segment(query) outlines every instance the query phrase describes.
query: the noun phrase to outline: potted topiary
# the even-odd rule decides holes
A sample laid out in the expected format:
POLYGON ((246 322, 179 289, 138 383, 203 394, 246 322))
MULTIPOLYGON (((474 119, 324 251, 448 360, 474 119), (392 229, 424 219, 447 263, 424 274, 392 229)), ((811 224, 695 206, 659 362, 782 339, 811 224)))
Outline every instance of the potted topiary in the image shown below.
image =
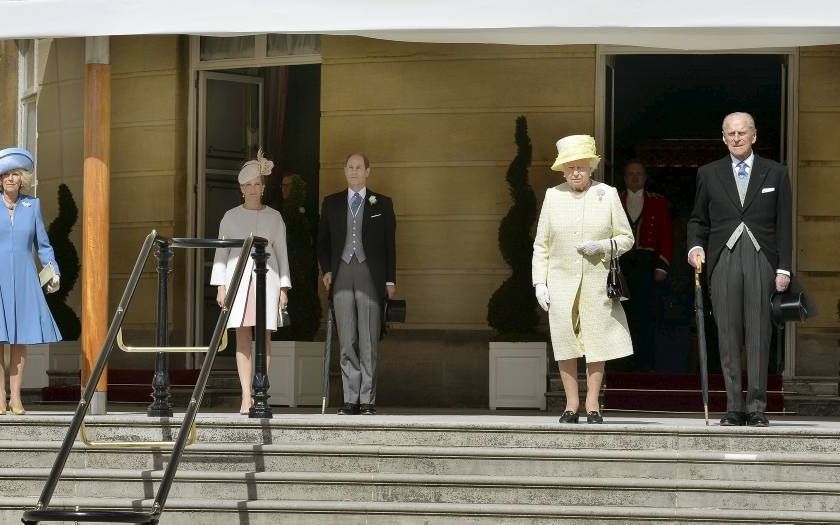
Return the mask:
POLYGON ((70 190, 66 184, 60 184, 58 188, 58 214, 48 227, 48 235, 55 254, 56 261, 61 272, 61 287, 56 293, 46 295, 47 303, 65 341, 77 341, 81 334, 81 322, 75 312, 67 303, 67 298, 79 277, 80 265, 78 254, 70 239, 70 235, 78 217, 78 210, 70 190))
POLYGON ((290 326, 278 329, 273 336, 271 366, 269 372, 272 404, 294 406, 301 405, 318 405, 321 401, 320 381, 323 359, 323 344, 312 342, 321 322, 321 307, 318 294, 318 277, 315 259, 313 238, 303 205, 306 194, 306 184, 302 177, 295 174, 287 173, 282 176, 283 199, 280 209, 286 228, 286 240, 292 288, 289 292, 288 312, 291 322, 290 326))
POLYGON ((536 197, 528 181, 528 169, 531 163, 532 147, 527 131, 527 122, 524 116, 516 118, 515 137, 517 152, 507 171, 506 179, 510 188, 512 206, 500 224, 498 238, 501 254, 512 270, 511 274, 492 295, 489 302, 487 320, 497 333, 490 344, 489 365, 490 408, 505 407, 535 407, 546 409, 545 392, 547 365, 545 336, 537 332, 539 320, 531 279, 531 262, 533 250, 532 228, 536 218, 536 197))
POLYGON ((66 302, 79 277, 80 265, 78 254, 69 237, 78 218, 78 209, 68 185, 60 184, 58 188, 58 214, 48 227, 48 237, 53 248, 56 260, 61 273, 61 287, 56 293, 45 295, 48 305, 62 336, 62 342, 46 345, 33 345, 28 350, 28 363, 26 369, 25 384, 30 387, 43 387, 49 385, 48 374, 60 382, 69 381, 76 381, 79 368, 81 322, 75 312, 66 302))

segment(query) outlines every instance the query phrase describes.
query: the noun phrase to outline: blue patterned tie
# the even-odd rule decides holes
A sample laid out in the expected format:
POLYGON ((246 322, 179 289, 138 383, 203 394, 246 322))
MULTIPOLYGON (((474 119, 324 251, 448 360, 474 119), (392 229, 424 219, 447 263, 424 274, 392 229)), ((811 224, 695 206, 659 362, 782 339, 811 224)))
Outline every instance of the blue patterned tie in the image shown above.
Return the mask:
POLYGON ((357 191, 353 196, 351 200, 351 211, 354 218, 357 215, 362 203, 362 197, 357 191))
POLYGON ((737 165, 738 168, 736 180, 740 199, 742 204, 744 202, 747 190, 748 182, 748 177, 747 166, 746 162, 742 161, 737 165))

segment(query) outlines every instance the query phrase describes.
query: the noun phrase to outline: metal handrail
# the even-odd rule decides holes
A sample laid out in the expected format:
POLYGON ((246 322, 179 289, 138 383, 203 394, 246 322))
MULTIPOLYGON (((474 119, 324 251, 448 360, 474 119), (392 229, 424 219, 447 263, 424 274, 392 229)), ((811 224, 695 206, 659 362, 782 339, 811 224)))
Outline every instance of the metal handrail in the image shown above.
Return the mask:
MULTIPOLYGON (((117 336, 116 344, 123 352, 130 353, 154 353, 158 352, 173 353, 186 353, 199 352, 201 353, 209 351, 210 346, 134 346, 126 345, 123 339, 122 333, 122 329, 120 329, 117 336)), ((227 332, 225 330, 220 346, 222 348, 226 348, 228 343, 227 332)))
MULTIPOLYGON (((92 440, 88 437, 85 425, 83 421, 79 433, 79 439, 84 443, 86 447, 93 449, 112 449, 141 448, 164 449, 170 449, 174 447, 176 441, 96 441, 92 440)), ((193 444, 197 441, 197 428, 194 422, 189 429, 189 438, 185 446, 189 446, 193 444)))
MULTIPOLYGON (((150 512, 115 510, 48 509, 49 505, 72 448, 74 442, 80 431, 97 384, 107 364, 144 266, 148 259, 153 244, 190 248, 242 246, 231 282, 231 289, 237 290, 247 267, 248 256, 255 245, 262 256, 262 262, 255 257, 257 264, 264 267, 266 239, 250 235, 246 240, 166 239, 153 230, 145 239, 109 328, 99 357, 84 390, 69 428, 35 508, 24 513, 21 521, 25 525, 34 525, 44 521, 102 521, 156 525, 162 513, 184 449, 190 440, 195 438, 195 418, 203 398, 210 373, 222 339, 236 294, 227 294, 211 338, 209 349, 201 369, 176 439, 171 444, 173 449, 150 512)), ((146 442, 139 446, 163 446, 162 442, 146 442)))

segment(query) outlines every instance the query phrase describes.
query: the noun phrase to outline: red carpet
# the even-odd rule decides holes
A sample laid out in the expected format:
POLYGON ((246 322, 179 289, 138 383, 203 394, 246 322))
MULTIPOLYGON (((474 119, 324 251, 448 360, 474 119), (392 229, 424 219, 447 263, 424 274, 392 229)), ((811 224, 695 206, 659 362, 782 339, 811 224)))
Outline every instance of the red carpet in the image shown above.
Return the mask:
MULTIPOLYGON (((699 374, 671 374, 610 372, 605 382, 605 395, 604 406, 606 410, 615 409, 649 411, 697 412, 703 410, 700 378, 699 374)), ((718 374, 709 375, 709 410, 715 412, 722 412, 726 410, 726 395, 722 376, 718 374)), ((784 408, 782 375, 772 374, 768 376, 767 412, 781 412, 784 408)), ((747 379, 745 375, 742 379, 742 385, 747 386, 747 379)))
MULTIPOLYGON (((152 390, 151 386, 154 373, 154 369, 108 369, 108 399, 117 402, 150 402, 152 390)), ((75 402, 80 399, 81 393, 79 385, 62 385, 60 386, 50 386, 42 388, 42 401, 47 402, 75 402)), ((193 387, 197 378, 200 370, 174 370, 169 373, 171 387, 193 387)))

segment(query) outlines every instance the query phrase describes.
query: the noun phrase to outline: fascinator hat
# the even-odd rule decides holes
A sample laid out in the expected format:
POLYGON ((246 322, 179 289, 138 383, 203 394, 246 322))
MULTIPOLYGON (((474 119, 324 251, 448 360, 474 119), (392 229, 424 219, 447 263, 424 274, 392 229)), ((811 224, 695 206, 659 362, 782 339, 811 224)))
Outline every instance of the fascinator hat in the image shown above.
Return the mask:
POLYGON ((34 170, 34 162, 31 153, 25 149, 13 147, 0 150, 0 174, 6 173, 13 170, 20 169, 32 173, 34 170))
POLYGON ((590 159, 593 170, 601 159, 596 152, 595 140, 592 136, 586 135, 572 135, 559 139, 556 144, 558 155, 551 169, 555 171, 562 171, 563 165, 572 162, 585 159, 590 159))
POLYGON ((258 151, 256 160, 251 160, 244 163, 238 174, 238 182, 240 185, 245 184, 255 178, 261 176, 267 176, 271 174, 274 166, 274 163, 264 157, 262 149, 258 150, 258 151))

